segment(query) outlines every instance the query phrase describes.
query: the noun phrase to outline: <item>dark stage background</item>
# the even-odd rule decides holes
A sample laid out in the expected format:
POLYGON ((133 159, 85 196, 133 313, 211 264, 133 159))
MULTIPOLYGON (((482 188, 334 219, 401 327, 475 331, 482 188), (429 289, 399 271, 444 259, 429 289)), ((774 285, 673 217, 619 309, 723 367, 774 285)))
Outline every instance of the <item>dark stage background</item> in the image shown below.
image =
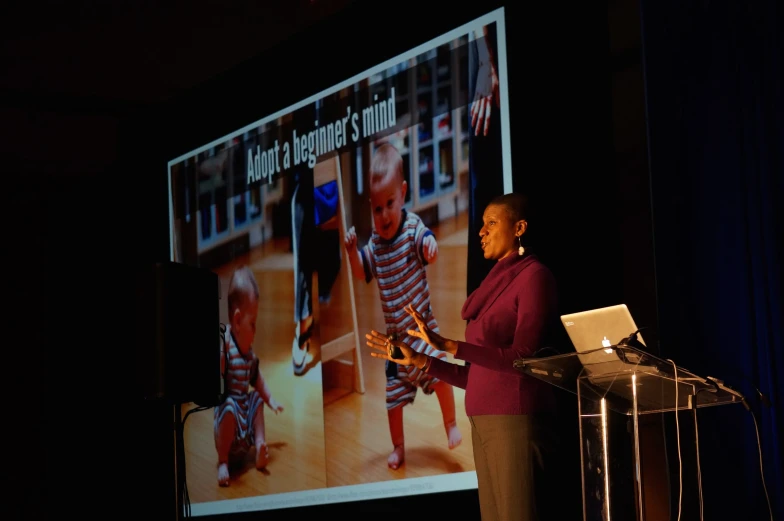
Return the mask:
MULTIPOLYGON (((768 493, 777 519, 784 517, 784 456, 781 443, 782 407, 780 393, 784 368, 784 220, 780 206, 784 192, 784 99, 781 2, 765 0, 749 2, 687 2, 642 0, 642 22, 645 65, 661 354, 701 374, 719 377, 745 394, 759 424, 768 493), (768 408, 757 395, 761 392, 773 403, 768 408)), ((753 417, 741 407, 707 410, 700 417, 702 463, 706 519, 770 519, 760 475, 760 461, 753 417)), ((684 502, 684 519, 699 519, 698 503, 684 502)), ((671 475, 677 476, 677 460, 669 450, 671 475)), ((666 428, 674 435, 674 427, 669 420, 666 428)))
MULTIPOLYGON (((267 27, 284 25, 285 16, 309 17, 286 42, 285 26, 268 38, 280 46, 254 51, 251 39, 227 36, 252 24, 240 12, 210 17, 208 7, 199 7, 205 18, 165 40, 152 7, 142 3, 126 16, 125 38, 113 38, 108 30, 92 32, 83 47, 85 82, 67 81, 79 71, 79 46, 68 47, 61 24, 102 15, 89 3, 73 5, 67 16, 44 3, 4 18, 20 22, 7 34, 4 55, 11 57, 0 103, 13 197, 9 197, 12 219, 26 224, 11 240, 24 276, 9 277, 22 299, 11 303, 23 320, 8 345, 16 368, 32 365, 44 384, 30 383, 28 372, 15 370, 12 382, 29 393, 13 396, 26 404, 13 441, 28 450, 13 450, 12 519, 52 519, 95 512, 102 518, 174 519, 173 422, 168 408, 138 401, 133 346, 133 266, 168 258, 166 160, 326 87, 502 4, 492 1, 456 9, 454 3, 431 2, 438 15, 425 15, 415 1, 398 2, 382 23, 360 24, 378 4, 358 0, 327 7, 320 1, 265 15, 261 8, 245 7, 267 27), (233 44, 206 54, 198 73, 164 73, 188 61, 188 49, 205 49, 199 38, 217 31, 233 44), (23 64, 36 48, 59 58, 37 63, 53 70, 49 75, 23 64), (20 35, 35 28, 39 24, 35 49, 20 35), (87 53, 109 39, 117 46, 102 53, 87 53), (157 33, 161 47, 144 39, 157 33), (329 60, 339 53, 341 67, 329 60)), ((539 226, 532 245, 558 276, 563 313, 626 301, 653 350, 698 373, 720 377, 744 391, 759 420, 768 490, 780 518, 782 511, 781 407, 777 395, 782 367, 782 219, 776 204, 782 197, 782 125, 781 42, 774 29, 781 21, 781 7, 770 1, 739 7, 730 2, 694 5, 663 2, 615 1, 604 3, 506 5, 512 143, 515 188, 529 193, 538 208, 539 226), (755 387, 771 399, 772 408, 760 406, 755 387)), ((702 458, 706 518, 767 519, 753 424, 745 409, 705 413, 702 458)), ((302 509, 304 515, 336 514, 346 518, 394 519, 425 508, 456 519, 479 519, 476 491, 302 509)), ((662 442, 671 422, 655 419, 648 428, 657 432, 670 469, 670 511, 677 513, 677 454, 662 442)), ((579 483, 571 473, 564 481, 562 518, 579 518, 579 483)), ((234 518, 282 518, 292 513, 263 512, 234 518)), ((684 503, 684 519, 693 518, 695 503, 684 503)))

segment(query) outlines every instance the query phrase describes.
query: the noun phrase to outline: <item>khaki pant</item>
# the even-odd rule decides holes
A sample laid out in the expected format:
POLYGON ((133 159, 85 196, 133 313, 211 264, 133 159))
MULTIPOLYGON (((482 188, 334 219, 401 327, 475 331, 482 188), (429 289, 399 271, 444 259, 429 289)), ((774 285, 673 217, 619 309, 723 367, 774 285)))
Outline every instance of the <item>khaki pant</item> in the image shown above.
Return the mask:
POLYGON ((541 513, 537 514, 536 495, 535 491, 544 485, 544 462, 550 458, 552 433, 550 419, 530 415, 489 415, 471 417, 473 450, 478 482, 478 491, 482 521, 537 521, 543 518, 541 513))

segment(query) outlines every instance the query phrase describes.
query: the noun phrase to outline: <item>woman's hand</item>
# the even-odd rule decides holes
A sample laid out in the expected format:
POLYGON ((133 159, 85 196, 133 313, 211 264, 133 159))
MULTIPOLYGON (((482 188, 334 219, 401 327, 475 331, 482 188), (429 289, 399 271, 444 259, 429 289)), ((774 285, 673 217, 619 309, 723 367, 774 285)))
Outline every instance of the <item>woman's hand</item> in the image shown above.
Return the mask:
POLYGON ((437 350, 444 351, 454 355, 457 349, 457 342, 447 339, 434 332, 428 327, 424 318, 420 313, 413 308, 413 305, 408 305, 405 309, 408 314, 415 320, 419 331, 411 330, 407 331, 408 335, 421 339, 437 350))
POLYGON ((393 340, 388 336, 372 329, 370 334, 366 334, 367 345, 381 352, 370 352, 371 356, 387 360, 404 366, 415 365, 420 368, 423 367, 426 360, 426 355, 417 352, 400 340, 393 340), (398 348, 402 354, 403 358, 392 358, 394 346, 398 348))

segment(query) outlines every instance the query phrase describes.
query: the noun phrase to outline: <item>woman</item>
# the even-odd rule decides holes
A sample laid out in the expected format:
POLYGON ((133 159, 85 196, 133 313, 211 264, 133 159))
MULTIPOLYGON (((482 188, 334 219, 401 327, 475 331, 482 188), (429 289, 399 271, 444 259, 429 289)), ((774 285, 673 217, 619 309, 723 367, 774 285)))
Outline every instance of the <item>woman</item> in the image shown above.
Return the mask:
POLYGON ((391 360, 403 365, 415 365, 437 378, 465 390, 465 406, 472 428, 473 451, 478 481, 480 508, 483 521, 517 521, 538 519, 534 501, 534 478, 542 469, 547 442, 553 436, 549 429, 549 418, 554 408, 554 397, 550 385, 520 372, 512 366, 516 359, 533 356, 544 345, 545 337, 558 318, 555 280, 550 271, 522 246, 522 237, 527 228, 527 199, 519 194, 508 194, 494 198, 484 210, 482 227, 479 233, 485 258, 497 261, 482 283, 465 301, 461 316, 467 323, 464 342, 445 338, 429 330, 422 316, 410 306, 407 310, 417 323, 419 331, 408 330, 408 334, 422 339, 432 346, 471 364, 458 365, 413 351, 402 341, 389 339, 377 330, 366 336, 368 345, 384 353, 371 353, 376 357, 391 360))

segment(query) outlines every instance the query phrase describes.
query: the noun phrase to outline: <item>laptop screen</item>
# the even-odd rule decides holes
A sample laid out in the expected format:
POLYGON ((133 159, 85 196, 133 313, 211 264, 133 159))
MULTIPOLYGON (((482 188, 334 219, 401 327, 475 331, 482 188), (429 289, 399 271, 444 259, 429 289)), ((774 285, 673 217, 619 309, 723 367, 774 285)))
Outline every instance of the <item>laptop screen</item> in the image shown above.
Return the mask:
MULTIPOLYGON (((623 364, 628 367, 612 349, 600 350, 604 347, 608 348, 615 345, 638 329, 626 305, 621 304, 561 316, 561 320, 573 345, 582 363, 587 369, 593 365, 593 370, 601 368, 603 372, 622 370, 623 366, 617 364, 623 364), (618 362, 612 365, 608 362, 618 362)), ((645 346, 642 336, 638 333, 637 339, 645 346)))

